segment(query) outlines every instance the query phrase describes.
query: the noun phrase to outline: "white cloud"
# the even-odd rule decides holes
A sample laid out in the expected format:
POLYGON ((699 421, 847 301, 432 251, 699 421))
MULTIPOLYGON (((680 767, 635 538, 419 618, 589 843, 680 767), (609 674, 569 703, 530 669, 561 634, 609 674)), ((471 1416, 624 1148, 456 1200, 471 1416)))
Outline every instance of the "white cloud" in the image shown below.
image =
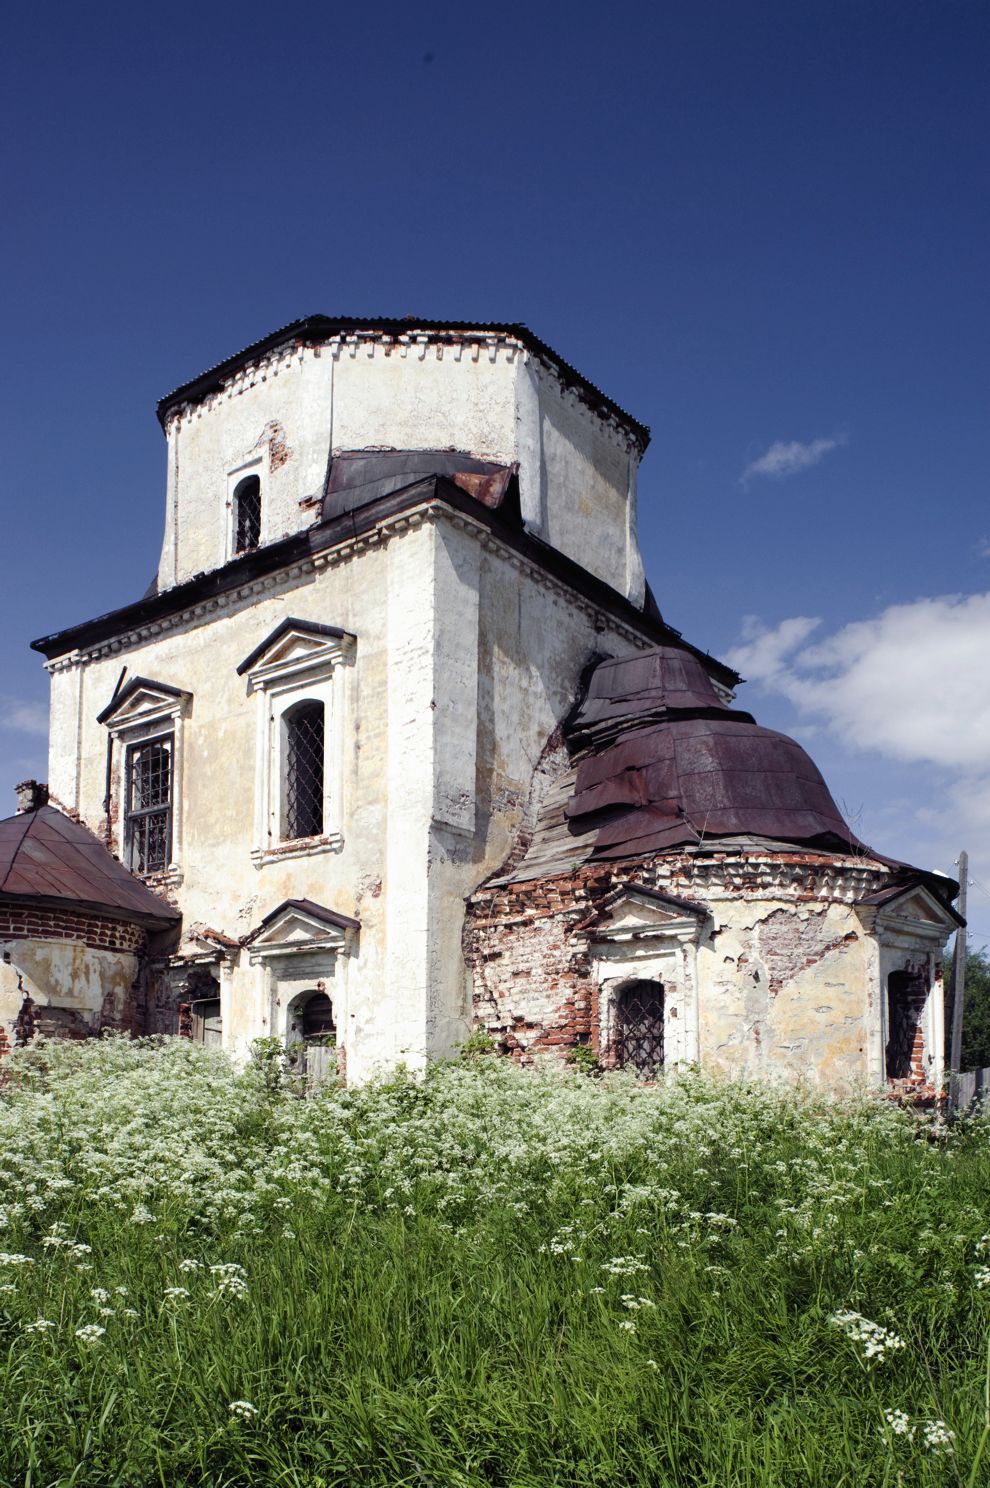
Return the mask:
POLYGON ((49 723, 47 706, 34 702, 7 697, 0 700, 0 728, 43 737, 47 736, 49 723))
POLYGON ((728 661, 746 676, 786 695, 802 713, 820 721, 848 744, 908 762, 926 762, 948 768, 990 772, 990 593, 967 596, 947 596, 890 607, 875 618, 853 622, 816 644, 803 647, 815 623, 801 617, 785 620, 771 630, 750 619, 741 644, 730 653, 728 661))
MULTIPOLYGON (((852 751, 877 757, 876 797, 867 803, 867 815, 874 825, 900 839, 900 847, 877 840, 877 848, 914 856, 913 860, 950 870, 960 844, 970 844, 974 877, 990 885, 990 594, 951 595, 892 606, 871 619, 855 621, 807 645, 816 623, 797 616, 770 628, 749 616, 740 641, 726 659, 748 679, 791 701, 799 724, 811 722, 852 751), (906 802, 901 770, 897 798, 885 799, 884 761, 909 767, 916 791, 906 802)), ((986 922, 986 907, 973 902, 969 912, 986 922)))
POLYGON ((747 466, 740 477, 740 483, 745 486, 752 478, 762 476, 779 479, 792 475, 816 465, 835 449, 845 443, 844 435, 830 438, 819 438, 806 443, 798 441, 775 441, 765 453, 747 466))

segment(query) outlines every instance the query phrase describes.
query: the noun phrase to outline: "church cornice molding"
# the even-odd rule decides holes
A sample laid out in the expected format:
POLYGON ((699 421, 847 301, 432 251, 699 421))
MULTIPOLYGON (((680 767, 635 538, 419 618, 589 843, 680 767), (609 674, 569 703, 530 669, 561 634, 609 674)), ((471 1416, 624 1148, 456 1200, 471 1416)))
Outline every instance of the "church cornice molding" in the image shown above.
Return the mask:
MULTIPOLYGON (((546 550, 563 565, 576 571, 589 587, 607 591, 599 603, 520 548, 510 535, 495 531, 491 519, 462 510, 446 492, 443 497, 432 494, 403 510, 379 517, 366 531, 276 564, 239 584, 221 585, 231 566, 204 575, 158 597, 164 603, 171 595, 180 601, 174 608, 134 625, 122 624, 120 629, 93 644, 71 646, 46 660, 47 670, 53 674, 130 651, 153 639, 209 620, 273 592, 273 578, 285 584, 341 566, 425 526, 445 523, 477 540, 485 551, 494 553, 535 584, 560 597, 590 617, 595 627, 643 650, 663 639, 680 634, 644 615, 639 623, 632 623, 636 612, 629 601, 553 550, 546 550), (209 582, 216 586, 216 593, 182 604, 181 589, 209 582), (629 610, 628 619, 615 611, 629 610)), ((58 635, 32 643, 35 650, 53 649, 58 635)), ((121 620, 142 602, 117 613, 121 620)), ((280 549, 293 539, 272 546, 280 549)), ((105 624, 117 617, 100 617, 105 624)), ((74 628, 85 633, 86 624, 74 628)))

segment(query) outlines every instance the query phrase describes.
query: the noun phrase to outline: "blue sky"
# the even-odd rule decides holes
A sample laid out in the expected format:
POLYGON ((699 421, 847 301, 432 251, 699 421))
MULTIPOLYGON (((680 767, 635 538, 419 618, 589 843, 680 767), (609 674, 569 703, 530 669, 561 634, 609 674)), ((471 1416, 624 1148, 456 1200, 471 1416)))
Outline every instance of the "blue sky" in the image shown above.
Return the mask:
POLYGON ((977 943, 990 942, 990 556, 987 281, 990 12, 981 0, 794 0, 592 5, 226 5, 37 5, 7 17, 0 92, 6 220, 0 251, 5 292, 2 639, 0 643, 0 804, 25 774, 43 775, 46 677, 29 639, 137 598, 155 568, 163 520, 164 444, 153 413, 158 396, 268 331, 309 312, 524 321, 654 430, 641 475, 641 535, 649 574, 666 619, 751 678, 739 699, 763 721, 801 736, 861 835, 885 852, 948 870, 961 845, 972 855, 971 915, 977 943))

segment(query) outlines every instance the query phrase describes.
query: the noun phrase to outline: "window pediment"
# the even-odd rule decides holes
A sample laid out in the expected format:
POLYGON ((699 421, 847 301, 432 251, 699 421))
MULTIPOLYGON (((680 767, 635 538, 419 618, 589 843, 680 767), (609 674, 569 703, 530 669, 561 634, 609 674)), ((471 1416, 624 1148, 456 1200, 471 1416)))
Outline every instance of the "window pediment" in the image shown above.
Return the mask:
POLYGON ((597 941, 619 942, 671 938, 679 940, 696 939, 709 913, 704 906, 681 900, 645 886, 623 885, 605 901, 591 930, 591 937, 597 941))
POLYGON ((252 689, 262 688, 296 676, 331 668, 350 658, 356 641, 355 636, 339 627, 287 618, 261 642, 237 668, 238 675, 247 675, 252 689))
POLYGON ((901 931, 944 938, 953 932, 962 921, 958 913, 920 883, 906 885, 900 892, 891 893, 882 891, 874 896, 868 896, 855 906, 860 916, 868 921, 872 916, 875 933, 901 931))
POLYGON ((168 684, 141 677, 131 679, 99 714, 97 721, 115 732, 165 719, 184 715, 191 700, 191 693, 168 684))
POLYGON ((264 919, 246 939, 252 959, 290 955, 317 950, 335 954, 349 949, 360 927, 357 920, 309 901, 286 901, 264 919))

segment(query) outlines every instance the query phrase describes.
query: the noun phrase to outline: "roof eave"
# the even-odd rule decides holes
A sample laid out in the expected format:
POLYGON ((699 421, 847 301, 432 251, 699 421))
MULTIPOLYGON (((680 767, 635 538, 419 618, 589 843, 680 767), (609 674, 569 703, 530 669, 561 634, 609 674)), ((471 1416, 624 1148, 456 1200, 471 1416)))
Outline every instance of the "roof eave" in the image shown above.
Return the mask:
POLYGON ((559 372, 563 381, 581 390, 584 396, 614 417, 632 434, 642 455, 650 442, 650 430, 522 323, 390 318, 386 317, 330 317, 316 313, 294 321, 242 349, 161 398, 156 409, 159 422, 164 430, 171 411, 184 404, 196 403, 222 388, 226 380, 241 367, 282 346, 296 342, 313 344, 342 333, 365 331, 394 336, 425 332, 429 334, 499 334, 515 337, 531 351, 549 361, 559 372))

